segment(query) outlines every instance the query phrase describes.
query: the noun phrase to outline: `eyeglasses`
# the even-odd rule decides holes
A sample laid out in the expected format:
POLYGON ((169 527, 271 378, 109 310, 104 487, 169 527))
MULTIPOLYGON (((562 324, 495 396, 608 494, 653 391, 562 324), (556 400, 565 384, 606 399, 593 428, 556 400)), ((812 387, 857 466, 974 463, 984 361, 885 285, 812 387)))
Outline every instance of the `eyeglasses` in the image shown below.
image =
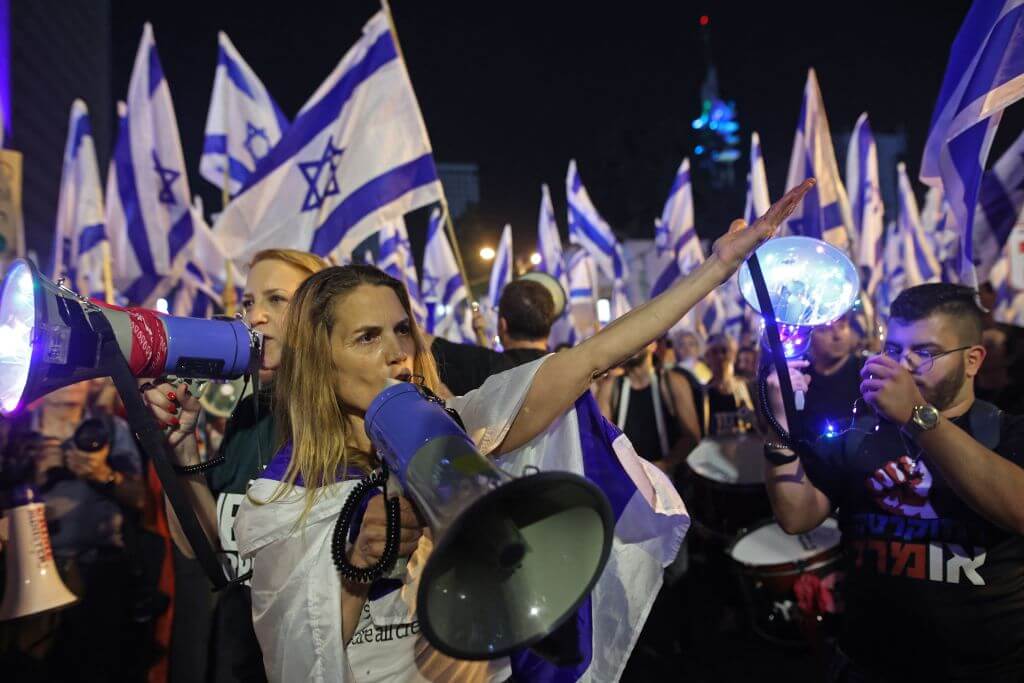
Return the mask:
POLYGON ((932 368, 936 359, 960 351, 972 348, 973 344, 953 349, 934 352, 923 349, 910 349, 904 350, 897 346, 886 346, 883 350, 884 355, 900 363, 905 356, 911 367, 911 371, 917 374, 927 374, 932 368))

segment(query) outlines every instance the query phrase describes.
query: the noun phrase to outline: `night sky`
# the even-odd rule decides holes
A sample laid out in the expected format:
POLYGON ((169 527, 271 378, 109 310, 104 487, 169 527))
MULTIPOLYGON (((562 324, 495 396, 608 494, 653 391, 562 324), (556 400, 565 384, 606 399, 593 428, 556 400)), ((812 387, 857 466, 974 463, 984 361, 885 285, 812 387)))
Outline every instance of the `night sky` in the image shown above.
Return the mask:
MULTIPOLYGON (((699 2, 683 3, 485 2, 394 0, 393 9, 400 39, 438 161, 475 162, 480 166, 481 206, 458 227, 467 257, 485 242, 495 242, 503 223, 512 222, 519 256, 533 250, 541 182, 551 185, 558 217, 564 217, 564 179, 568 160, 574 156, 596 206, 622 237, 649 237, 681 158, 693 152, 691 120, 701 113, 698 91, 707 69, 698 16, 710 15, 711 43, 722 98, 736 101, 745 157, 737 163, 739 181, 731 191, 712 192, 699 174, 694 180, 699 234, 715 237, 743 207, 749 132, 760 132, 772 198, 781 195, 808 66, 817 70, 834 138, 851 129, 859 113, 868 110, 875 132, 906 132, 908 170, 914 178, 952 41, 970 2, 699 2)), ((151 21, 174 100, 194 192, 202 192, 208 208, 219 206, 219 192, 196 174, 216 56, 216 32, 224 29, 290 118, 343 56, 378 5, 369 0, 324 3, 114 3, 113 93, 124 97, 143 21, 151 21)), ((1022 126, 1020 105, 1005 119, 990 162, 1022 126)))

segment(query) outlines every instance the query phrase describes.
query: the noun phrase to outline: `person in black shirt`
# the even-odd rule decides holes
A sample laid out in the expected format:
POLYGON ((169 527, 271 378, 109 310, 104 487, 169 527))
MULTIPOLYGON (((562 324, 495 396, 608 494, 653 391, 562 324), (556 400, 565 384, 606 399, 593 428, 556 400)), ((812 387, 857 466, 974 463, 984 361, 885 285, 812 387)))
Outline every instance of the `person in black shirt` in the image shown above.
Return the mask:
MULTIPOLYGON (((835 438, 813 438, 798 444, 799 455, 774 445, 766 448, 766 481, 777 521, 789 533, 806 533, 835 511, 849 549, 843 593, 846 609, 835 680, 846 681, 1024 681, 1024 509, 1019 500, 1024 487, 1024 420, 975 399, 974 380, 985 358, 981 332, 981 313, 970 288, 947 284, 929 284, 905 289, 892 304, 890 324, 882 354, 868 359, 862 371, 861 394, 879 416, 858 421, 835 438)), ((772 413, 786 429, 777 379, 769 380, 772 413)), ((807 377, 791 369, 795 389, 805 388, 807 377)))
POLYGON ((539 358, 549 353, 547 345, 552 323, 555 318, 554 301, 550 292, 538 282, 522 279, 512 281, 503 289, 498 308, 498 332, 504 351, 500 352, 473 345, 453 343, 443 338, 427 336, 442 382, 453 395, 462 395, 481 386, 488 377, 539 358))
POLYGON ((848 314, 829 324, 813 328, 808 351, 809 363, 804 366, 810 379, 810 385, 805 397, 805 407, 800 420, 810 432, 817 435, 825 433, 830 425, 835 431, 843 421, 848 421, 855 401, 860 398, 860 373, 864 360, 854 353, 856 340, 848 314))

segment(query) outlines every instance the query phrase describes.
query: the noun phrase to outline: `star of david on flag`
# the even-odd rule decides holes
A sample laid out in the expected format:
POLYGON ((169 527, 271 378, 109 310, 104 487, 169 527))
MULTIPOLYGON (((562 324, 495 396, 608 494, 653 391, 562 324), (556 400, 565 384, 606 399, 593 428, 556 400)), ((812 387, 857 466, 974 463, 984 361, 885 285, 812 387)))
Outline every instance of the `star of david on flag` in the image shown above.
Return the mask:
POLYGON ((172 183, 180 177, 181 172, 170 168, 164 167, 160 162, 157 151, 154 149, 152 153, 154 169, 158 176, 158 181, 160 184, 158 195, 158 201, 165 204, 173 206, 176 202, 172 183))
POLYGON ((200 175, 220 189, 227 189, 230 196, 235 196, 249 180, 258 164, 278 142, 289 126, 289 122, 254 71, 245 61, 225 33, 219 32, 218 37, 218 62, 206 122, 203 153, 200 162, 200 175))
POLYGON ((337 178, 338 162, 344 151, 333 146, 333 139, 329 137, 325 148, 319 159, 305 162, 299 162, 298 166, 309 184, 302 207, 302 211, 320 209, 327 198, 340 193, 337 178))
POLYGON ((281 139, 258 165, 244 187, 220 216, 215 228, 232 260, 245 263, 256 251, 271 247, 289 247, 321 254, 349 253, 387 223, 415 209, 440 200, 441 188, 425 126, 404 65, 398 55, 385 13, 379 12, 365 25, 362 36, 305 105, 281 139))

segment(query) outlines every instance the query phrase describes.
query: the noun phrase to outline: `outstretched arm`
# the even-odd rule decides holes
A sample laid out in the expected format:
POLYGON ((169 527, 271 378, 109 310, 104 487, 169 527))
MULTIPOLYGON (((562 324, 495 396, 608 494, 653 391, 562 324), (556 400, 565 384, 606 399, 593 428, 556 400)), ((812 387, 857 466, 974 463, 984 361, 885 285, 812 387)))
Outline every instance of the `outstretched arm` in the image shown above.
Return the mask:
POLYGON ((749 227, 741 220, 734 221, 728 233, 715 242, 711 256, 700 266, 656 298, 634 309, 579 345, 550 357, 538 370, 523 405, 498 452, 509 452, 524 444, 545 429, 571 406, 598 375, 636 353, 646 345, 666 332, 698 302, 735 272, 746 258, 764 241, 771 237, 786 217, 790 215, 813 184, 813 179, 808 179, 770 207, 766 214, 749 227))

